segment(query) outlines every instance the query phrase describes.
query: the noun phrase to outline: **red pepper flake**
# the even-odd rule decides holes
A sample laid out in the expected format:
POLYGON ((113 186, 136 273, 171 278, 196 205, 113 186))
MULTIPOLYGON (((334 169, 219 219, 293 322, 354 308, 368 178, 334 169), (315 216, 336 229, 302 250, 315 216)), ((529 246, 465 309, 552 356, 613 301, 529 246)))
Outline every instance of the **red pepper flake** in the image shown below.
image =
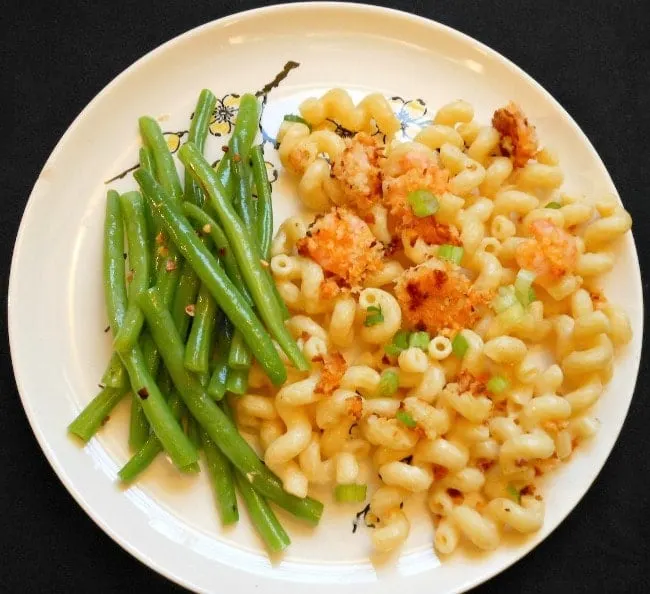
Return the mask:
POLYGON ((145 388, 147 387, 141 387, 143 388, 139 389, 137 393, 139 397, 143 400, 145 400, 148 398, 149 394, 147 389, 145 388))
POLYGON ((160 256, 164 257, 168 256, 169 252, 169 251, 168 247, 163 245, 164 246, 162 246, 158 248, 158 252, 160 256))
POLYGON ((233 156, 233 160, 236 164, 237 163, 241 161, 241 157, 240 154, 236 153, 233 156))
POLYGON ((133 281, 134 275, 134 270, 132 269, 130 269, 127 274, 126 277, 127 282, 129 283, 133 281))
POLYGON ((110 325, 109 325, 105 327, 104 332, 105 333, 109 332, 110 330, 110 325))
POLYGON ((171 259, 167 261, 166 266, 166 271, 169 272, 170 272, 176 269, 176 263, 172 260, 171 259))
POLYGON ((103 426, 110 420, 110 416, 108 415, 104 417, 101 422, 101 426, 103 426))
POLYGON ((223 248, 219 248, 218 252, 221 257, 225 257, 227 253, 227 249, 224 247, 223 248))
POLYGON ((158 245, 162 245, 164 243, 165 239, 164 233, 160 232, 156 235, 155 241, 158 245))
POLYGON ((452 499, 457 500, 462 499, 463 496, 461 491, 458 490, 453 488, 447 488, 447 493, 452 499))
POLYGON ((192 317, 195 315, 195 306, 194 304, 190 304, 186 306, 185 309, 186 314, 192 317))
POLYGON ((224 153, 228 153, 229 149, 228 145, 223 145, 221 148, 221 149, 224 153))

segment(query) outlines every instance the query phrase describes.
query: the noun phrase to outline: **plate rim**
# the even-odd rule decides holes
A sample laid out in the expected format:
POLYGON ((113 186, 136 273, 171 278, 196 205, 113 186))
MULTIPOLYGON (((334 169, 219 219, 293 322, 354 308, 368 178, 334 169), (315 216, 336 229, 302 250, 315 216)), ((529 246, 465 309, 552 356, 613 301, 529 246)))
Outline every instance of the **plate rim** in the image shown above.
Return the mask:
MULTIPOLYGON (((43 433, 39 431, 36 416, 15 366, 15 335, 18 331, 12 315, 17 272, 16 265, 26 233, 26 222, 34 206, 33 198, 38 181, 51 162, 55 160, 66 140, 98 102, 134 70, 183 39, 194 36, 211 27, 225 27, 231 22, 264 14, 314 8, 332 10, 367 12, 401 19, 443 31, 457 40, 471 45, 499 62, 542 94, 547 101, 564 115, 567 122, 584 142, 592 157, 601 167, 606 179, 621 199, 608 169, 587 135, 564 106, 536 80, 509 58, 474 37, 436 20, 397 9, 363 3, 335 1, 299 1, 279 4, 237 12, 209 21, 178 34, 145 53, 116 75, 89 101, 68 126, 50 153, 37 176, 23 211, 12 252, 7 297, 8 336, 14 379, 27 420, 41 450, 59 480, 88 517, 118 545, 145 566, 182 587, 192 588, 196 586, 132 544, 129 538, 118 533, 101 513, 96 511, 78 490, 43 433)), ((635 361, 634 381, 622 421, 614 432, 612 445, 600 464, 596 464, 591 479, 582 484, 575 501, 541 540, 533 543, 524 542, 514 550, 512 556, 495 568, 489 566, 474 579, 462 582, 453 592, 465 592, 493 578, 521 560, 552 534, 579 505, 602 471, 619 439, 636 392, 642 352, 641 348, 635 361)), ((640 287, 640 308, 644 310, 641 269, 634 234, 630 233, 636 281, 640 287)), ((644 327, 645 317, 641 315, 639 331, 642 338, 644 327)))

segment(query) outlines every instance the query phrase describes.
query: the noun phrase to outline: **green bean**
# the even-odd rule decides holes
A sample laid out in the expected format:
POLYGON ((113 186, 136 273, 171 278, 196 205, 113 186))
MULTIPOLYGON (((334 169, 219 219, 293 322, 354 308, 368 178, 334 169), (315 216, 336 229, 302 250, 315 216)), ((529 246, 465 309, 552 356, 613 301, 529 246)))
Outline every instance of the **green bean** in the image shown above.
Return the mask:
MULTIPOLYGON (((148 467, 148 466, 163 449, 157 437, 150 434, 148 422, 138 399, 132 399, 130 435, 129 442, 131 448, 137 450, 133 457, 126 465, 130 467, 125 473, 130 479, 122 478, 123 481, 132 480, 148 467)), ((170 395, 168 403, 175 418, 179 421, 187 412, 183 402, 173 388, 172 382, 167 370, 163 367, 158 375, 157 383, 161 393, 170 395)), ((159 357, 158 350, 148 331, 144 331, 141 342, 147 366, 153 377, 158 367, 159 357)), ((181 329, 187 316, 183 309, 172 314, 174 324, 177 329, 181 329)), ((198 465, 191 465, 180 470, 186 472, 198 472, 198 465)))
MULTIPOLYGON (((137 304, 136 299, 145 290, 149 287, 150 278, 149 259, 149 252, 144 202, 139 192, 130 192, 120 196, 120 208, 123 214, 126 227, 129 250, 129 262, 133 276, 130 284, 127 309, 122 324, 115 334, 113 345, 117 352, 131 348, 137 341, 144 322, 144 317, 137 304)), ((138 396, 132 395, 131 412, 129 428, 129 445, 137 451, 149 437, 149 425, 140 405, 138 396)))
POLYGON ((137 299, 141 293, 150 287, 150 275, 149 244, 144 202, 140 192, 129 192, 120 196, 120 203, 126 225, 129 250, 129 265, 133 276, 129 286, 128 305, 124 319, 115 337, 113 344, 116 351, 126 350, 136 343, 144 322, 144 318, 137 304, 137 299))
MULTIPOLYGON (((253 201, 250 182, 251 174, 249 164, 236 153, 233 157, 234 166, 235 190, 233 198, 233 205, 243 224, 254 237, 256 226, 256 206, 253 201)), ((234 335, 228 360, 229 367, 242 370, 249 369, 252 363, 252 354, 240 331, 236 330, 234 335)), ((235 133, 231 139, 235 143, 235 133)))
POLYGON ((248 386, 248 369, 229 369, 225 385, 226 391, 240 396, 246 393, 248 386))
MULTIPOLYGON (((228 153, 222 158, 215 169, 217 175, 225 189, 227 196, 233 197, 234 193, 234 184, 235 182, 233 172, 232 161, 228 153)), ((209 204, 205 202, 204 207, 211 209, 209 204)))
POLYGON ((175 244, 194 268, 201 279, 206 285, 226 316, 242 331, 257 359, 273 383, 279 385, 286 380, 286 370, 270 337, 240 293, 211 254, 196 235, 188 221, 169 199, 160 185, 145 171, 139 170, 134 173, 137 181, 146 189, 145 194, 152 204, 155 215, 159 217, 175 244))
POLYGON ((119 388, 128 388, 128 377, 125 371, 118 354, 114 352, 112 354, 108 364, 101 378, 100 382, 104 387, 119 388))
POLYGON ((228 356, 228 366, 234 370, 248 370, 252 364, 252 354, 245 341, 242 335, 239 331, 235 331, 228 356))
POLYGON ((159 453, 163 452, 163 447, 158 439, 155 435, 150 435, 146 441, 118 472, 119 479, 125 483, 129 483, 133 481, 152 463, 159 453))
POLYGON ((183 345, 169 313, 161 301, 155 289, 151 289, 141 297, 140 302, 153 338, 157 345, 176 388, 194 417, 209 436, 238 470, 242 473, 258 492, 299 517, 316 523, 322 512, 322 504, 309 498, 301 499, 287 493, 283 489, 280 481, 263 463, 219 407, 210 399, 196 377, 185 368, 183 362, 183 345))
POLYGON ((197 461, 198 457, 196 450, 184 433, 178 422, 173 415, 163 396, 150 373, 146 369, 145 361, 140 349, 137 345, 128 351, 119 353, 121 357, 129 375, 133 391, 140 399, 141 405, 154 433, 170 456, 176 466, 183 468, 197 461))
MULTIPOLYGON (((131 402, 129 429, 129 437, 128 442, 131 449, 137 451, 144 445, 149 438, 151 433, 149 423, 140 402, 140 398, 132 393, 131 402)), ((156 347, 152 340, 148 331, 144 331, 140 343, 146 367, 153 378, 156 374, 158 369, 160 358, 156 347)))
MULTIPOLYGON (((203 89, 200 94, 193 115, 188 136, 188 141, 193 142, 202 152, 208 131, 210 120, 216 103, 216 99, 212 92, 207 89, 203 89)), ((185 201, 201 206, 203 202, 203 196, 200 188, 188 173, 185 173, 184 182, 184 197, 185 201)))
MULTIPOLYGON (((149 231, 149 236, 152 254, 153 269, 154 271, 158 269, 158 252, 155 246, 155 239, 158 233, 157 226, 148 203, 145 200, 145 212, 147 219, 147 228, 149 231)), ((155 169, 155 165, 152 152, 146 145, 139 148, 139 167, 148 171, 152 176, 156 177, 155 169)))
MULTIPOLYGON (((145 359, 139 346, 135 346, 119 354, 127 371, 133 391, 141 398, 142 407, 152 428, 177 466, 182 467, 197 461, 198 454, 174 418, 147 368, 145 359)), ((110 192, 108 196, 104 234, 104 274, 106 299, 109 321, 114 333, 118 333, 124 317, 126 302, 126 289, 123 271, 123 234, 119 198, 110 192), (122 272, 118 272, 121 264, 122 272)))
POLYGON ((202 446, 199 433, 199 429, 195 419, 188 412, 185 419, 185 430, 188 437, 196 449, 200 450, 202 446))
POLYGON ((68 427, 68 431, 81 439, 85 442, 89 441, 100 427, 106 422, 110 413, 126 394, 129 389, 120 389, 105 387, 94 398, 79 414, 68 427))
POLYGON ((252 237, 256 235, 256 230, 257 208, 252 196, 251 183, 251 175, 250 166, 238 155, 233 156, 235 176, 235 190, 233 198, 233 205, 243 224, 249 231, 252 237))
POLYGON ((139 119, 139 125, 140 131, 144 144, 151 150, 154 160, 158 180, 173 201, 177 204, 181 202, 183 195, 182 189, 174 161, 164 136, 158 124, 152 117, 144 116, 139 119))
POLYGON ((205 373, 209 372, 209 358, 213 332, 216 321, 217 305, 209 291, 205 285, 201 285, 196 302, 191 330, 185 348, 184 362, 186 367, 191 371, 205 373))
POLYGON ((127 296, 124 269, 124 239, 123 220, 119 198, 119 194, 113 190, 108 190, 107 197, 104 230, 103 263, 104 290, 109 326, 114 334, 118 332, 124 320, 127 306, 127 296))
POLYGON ((183 341, 185 341, 192 320, 191 316, 188 312, 188 306, 194 306, 199 288, 200 284, 200 280, 193 269, 190 262, 186 261, 183 262, 182 269, 170 311, 179 331, 183 341))
MULTIPOLYGON (((253 174, 257 195, 257 237, 261 257, 264 261, 269 262, 273 233, 273 217, 271 188, 264 158, 262 145, 256 145, 251 152, 251 158, 253 174)), ((280 295, 270 272, 267 267, 266 271, 270 279, 275 297, 282 311, 283 320, 289 319, 290 314, 285 302, 280 295)))
POLYGON ((160 292, 163 299, 168 307, 172 304, 181 273, 182 265, 182 259, 175 245, 161 245, 156 249, 161 250, 166 254, 162 258, 156 276, 156 286, 160 292))
MULTIPOLYGON (((289 537, 265 499, 261 496, 241 474, 238 470, 235 474, 235 483, 247 508, 251 522, 269 550, 277 553, 287 548, 291 542, 289 537)), ((231 409, 225 400, 222 407, 226 415, 233 421, 231 409)))
POLYGON ((239 517, 237 501, 233 479, 233 472, 232 467, 229 461, 215 444, 204 430, 200 430, 200 437, 206 459, 208 470, 214 493, 215 499, 223 526, 234 524, 238 521, 239 517))
MULTIPOLYGON (((106 200, 104 230, 103 263, 103 274, 107 315, 110 327, 115 333, 123 323, 128 303, 124 275, 124 228, 119 196, 115 190, 108 190, 106 200)), ((94 434, 110 411, 124 395, 128 389, 127 377, 120 360, 113 355, 102 377, 102 385, 106 386, 80 414, 70 427, 71 431, 87 441, 94 434)))
MULTIPOLYGON (((207 288, 201 285, 198 296, 187 349, 189 367, 195 371, 207 371, 209 354, 208 349, 211 338, 211 333, 216 306, 207 288)), ((194 143, 202 150, 207 136, 209 123, 216 101, 215 97, 208 89, 203 89, 200 94, 191 123, 188 140, 194 143)), ((185 201, 197 206, 201 206, 204 200, 202 191, 200 187, 186 171, 185 176, 185 201)))
POLYGON ((257 232, 258 244, 261 258, 267 261, 270 259, 270 253, 273 231, 273 222, 272 195, 265 162, 264 158, 262 145, 256 145, 251 152, 252 171, 257 195, 257 232))
MULTIPOLYGON (((224 231, 229 240, 242 273, 260 315, 269 330, 294 365, 299 370, 308 370, 310 366, 285 326, 281 309, 274 295, 272 281, 261 265, 258 251, 248 231, 244 226, 229 202, 224 199, 224 189, 215 173, 201 154, 190 142, 179 149, 179 157, 186 167, 201 184, 215 210, 218 214, 224 231)), ((261 362, 255 351, 255 344, 247 340, 251 337, 243 333, 257 360, 261 362)))
POLYGON ((241 96, 235 126, 229 144, 229 153, 240 156, 242 161, 248 162, 249 153, 252 145, 258 132, 260 115, 260 104, 256 97, 251 94, 247 93, 241 96))
MULTIPOLYGON (((163 446, 155 435, 151 435, 143 445, 118 472, 118 476, 122 482, 127 483, 131 482, 144 471, 163 450, 163 446)), ((183 403, 177 393, 172 392, 169 399, 169 405, 173 415, 178 421, 184 409, 183 403)), ((185 472, 199 472, 198 464, 194 463, 181 469, 185 472)))
POLYGON ((226 384, 229 371, 227 354, 225 355, 219 355, 214 369, 211 376, 207 389, 207 393, 216 401, 220 401, 224 396, 226 392, 226 384))
POLYGON ((266 501, 239 472, 235 472, 235 484, 241 495, 248 512, 251 522, 259 535, 267 547, 271 552, 276 553, 283 551, 291 544, 291 540, 269 505, 266 501))
POLYGON ((217 250, 219 257, 228 276, 235 286, 241 289, 242 295, 252 306, 253 302, 246 287, 238 265, 228 241, 220 226, 203 210, 192 204, 183 203, 183 213, 186 217, 195 221, 201 226, 201 230, 205 233, 209 233, 212 240, 217 250))
POLYGON ((226 392, 226 383, 229 371, 228 362, 228 357, 234 329, 231 322, 225 317, 217 335, 216 348, 217 356, 215 365, 208 385, 207 392, 214 400, 218 401, 222 399, 226 392))

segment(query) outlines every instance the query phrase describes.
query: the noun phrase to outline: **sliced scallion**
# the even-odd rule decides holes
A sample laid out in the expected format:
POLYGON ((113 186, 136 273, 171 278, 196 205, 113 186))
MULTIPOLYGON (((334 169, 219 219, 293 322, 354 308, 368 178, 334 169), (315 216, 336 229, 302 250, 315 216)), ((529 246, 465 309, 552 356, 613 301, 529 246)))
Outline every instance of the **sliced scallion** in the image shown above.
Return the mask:
POLYGON ((439 202, 437 196, 426 190, 421 189, 409 193, 407 199, 415 216, 421 218, 433 215, 439 210, 439 202))
POLYGON ((362 502, 366 499, 367 491, 367 485, 363 484, 340 484, 335 487, 335 501, 343 503, 355 503, 362 502))

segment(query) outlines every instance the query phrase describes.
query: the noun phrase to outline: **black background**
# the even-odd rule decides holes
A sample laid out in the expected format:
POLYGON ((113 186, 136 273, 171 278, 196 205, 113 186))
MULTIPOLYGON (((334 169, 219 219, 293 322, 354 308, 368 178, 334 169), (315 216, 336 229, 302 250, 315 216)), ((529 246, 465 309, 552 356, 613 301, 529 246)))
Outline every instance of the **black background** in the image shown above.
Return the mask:
MULTIPOLYGON (((2 109, 0 210, 1 272, 3 303, 2 370, 0 382, 0 592, 183 592, 135 560, 109 539, 81 510, 59 482, 40 451, 25 418, 14 383, 6 335, 6 297, 10 257, 18 225, 31 188, 51 150, 77 114, 115 76, 150 49, 191 28, 230 13, 259 6, 262 2, 169 0, 157 2, 37 2, 11 0, 2 9, 0 36, 3 84, 0 93, 2 109)), ((437 20, 479 39, 515 62, 553 94, 581 126, 605 162, 633 219, 642 268, 647 264, 649 251, 650 163, 648 138, 650 131, 650 17, 646 2, 545 2, 436 0, 386 4, 437 20)), ((650 591, 650 506, 647 488, 650 469, 650 408, 647 402, 648 363, 644 360, 631 410, 613 454, 591 490, 570 517, 537 550, 475 592, 548 592, 570 590, 575 593, 650 591)))

